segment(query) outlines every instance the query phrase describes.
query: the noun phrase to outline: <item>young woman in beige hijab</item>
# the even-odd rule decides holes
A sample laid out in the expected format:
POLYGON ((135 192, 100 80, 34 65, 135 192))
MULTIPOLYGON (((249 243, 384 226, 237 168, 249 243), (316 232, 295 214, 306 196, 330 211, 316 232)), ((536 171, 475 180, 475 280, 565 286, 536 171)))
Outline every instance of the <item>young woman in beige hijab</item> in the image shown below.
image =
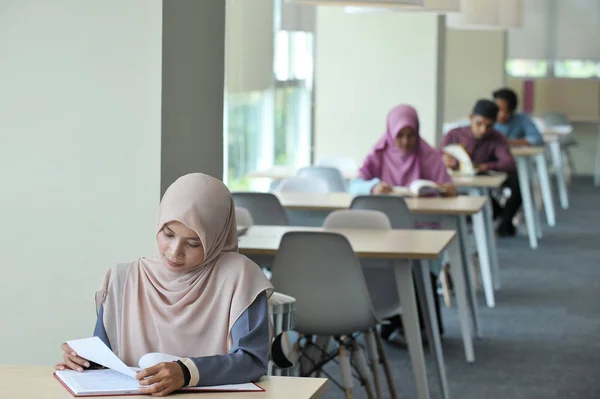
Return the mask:
MULTIPOLYGON (((126 365, 137 365, 140 357, 151 352, 167 353, 182 358, 177 362, 164 362, 137 373, 142 393, 163 396, 185 386, 202 386, 251 382, 264 375, 267 367, 270 342, 268 308, 268 298, 272 292, 272 286, 257 265, 237 252, 237 234, 233 201, 230 192, 222 182, 205 174, 195 173, 181 177, 168 188, 161 202, 157 230, 158 256, 137 259, 134 263, 118 265, 109 270, 96 297, 98 318, 94 335, 100 337, 126 365)), ((90 367, 90 363, 73 352, 67 344, 63 344, 64 358, 55 368, 82 371, 90 367)))

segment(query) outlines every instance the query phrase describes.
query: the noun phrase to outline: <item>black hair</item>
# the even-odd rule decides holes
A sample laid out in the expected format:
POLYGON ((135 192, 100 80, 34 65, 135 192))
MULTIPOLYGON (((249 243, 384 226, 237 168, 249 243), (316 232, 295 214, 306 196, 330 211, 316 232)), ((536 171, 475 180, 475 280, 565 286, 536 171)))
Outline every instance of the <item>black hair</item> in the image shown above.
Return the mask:
POLYGON ((479 115, 484 117, 496 121, 499 110, 498 106, 492 101, 485 99, 481 99, 477 101, 472 110, 472 115, 479 115))
POLYGON ((511 112, 516 110, 518 105, 518 98, 516 93, 512 90, 508 88, 502 88, 493 92, 494 99, 502 99, 506 101, 511 112))

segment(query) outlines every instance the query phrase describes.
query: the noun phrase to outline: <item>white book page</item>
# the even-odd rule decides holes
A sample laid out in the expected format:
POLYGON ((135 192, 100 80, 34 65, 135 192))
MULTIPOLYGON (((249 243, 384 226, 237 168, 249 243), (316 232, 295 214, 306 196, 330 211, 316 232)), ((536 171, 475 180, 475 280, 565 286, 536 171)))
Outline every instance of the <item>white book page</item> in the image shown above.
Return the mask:
POLYGON ((67 341, 67 343, 79 356, 108 368, 112 369, 135 379, 136 373, 124 363, 97 337, 91 337, 82 339, 67 341))
POLYGON ((84 395, 118 393, 122 394, 127 393, 139 393, 139 382, 119 372, 108 369, 101 370, 88 370, 82 373, 71 370, 57 371, 56 374, 69 388, 75 395, 84 395))
POLYGON ((465 149, 461 145, 457 144, 452 144, 444 147, 443 151, 458 160, 460 164, 460 171, 463 173, 473 173, 474 169, 472 162, 468 154, 465 149))
POLYGON ((138 364, 141 369, 145 369, 153 366, 162 362, 173 362, 179 360, 180 358, 169 354, 159 353, 148 353, 140 358, 138 364))

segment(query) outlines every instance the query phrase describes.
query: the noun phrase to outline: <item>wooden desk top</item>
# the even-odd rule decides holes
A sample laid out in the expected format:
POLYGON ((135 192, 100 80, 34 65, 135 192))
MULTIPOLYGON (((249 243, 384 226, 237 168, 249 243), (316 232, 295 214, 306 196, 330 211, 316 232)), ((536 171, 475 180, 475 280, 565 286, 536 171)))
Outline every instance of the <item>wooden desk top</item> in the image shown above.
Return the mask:
POLYGON ((546 150, 545 149, 542 145, 541 147, 535 146, 524 146, 520 147, 511 147, 511 152, 513 156, 518 157, 529 157, 538 155, 544 152, 546 150))
POLYGON ((470 176, 464 176, 456 175, 452 176, 453 182, 457 188, 469 188, 473 187, 478 188, 496 188, 500 187, 507 177, 506 173, 498 173, 492 175, 470 176))
POLYGON ((455 236, 455 231, 435 230, 386 230, 364 229, 327 229, 315 227, 269 226, 252 226, 244 236, 239 237, 239 252, 246 255, 267 255, 272 256, 276 254, 282 237, 286 232, 298 231, 319 232, 330 232, 342 234, 347 238, 358 257, 367 258, 394 259, 437 259, 441 253, 449 244, 455 236))
MULTIPOLYGON (((418 214, 443 215, 473 215, 480 211, 487 201, 487 197, 473 196, 460 196, 452 198, 404 198, 411 212, 418 214)), ((354 196, 348 193, 309 194, 305 193, 282 192, 275 193, 284 207, 288 209, 301 210, 324 211, 331 211, 349 208, 354 196)))
MULTIPOLYGON (((46 366, 20 366, 0 365, 0 398, 5 399, 73 399, 71 395, 53 376, 53 368, 46 366)), ((289 399, 316 399, 322 397, 326 389, 327 379, 319 378, 273 377, 265 377, 258 384, 264 388, 266 392, 234 393, 197 393, 173 394, 168 396, 192 399, 278 399, 284 398, 289 399)), ((148 394, 138 396, 126 396, 130 398, 152 398, 148 394)))

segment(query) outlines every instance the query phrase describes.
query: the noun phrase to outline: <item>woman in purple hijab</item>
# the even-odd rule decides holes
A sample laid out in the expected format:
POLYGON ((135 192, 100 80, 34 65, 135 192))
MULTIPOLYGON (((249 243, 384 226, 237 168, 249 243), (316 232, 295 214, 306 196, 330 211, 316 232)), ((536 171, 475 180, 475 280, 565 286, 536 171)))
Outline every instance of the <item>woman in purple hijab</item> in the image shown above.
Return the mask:
POLYGON ((351 190, 355 193, 368 193, 381 194, 390 193, 394 186, 408 186, 415 180, 421 179, 430 180, 438 184, 444 188, 445 195, 456 196, 456 190, 443 162, 441 153, 425 142, 419 135, 419 119, 416 111, 411 105, 397 105, 388 112, 386 131, 367 156, 359 172, 359 179, 351 183, 351 190))

